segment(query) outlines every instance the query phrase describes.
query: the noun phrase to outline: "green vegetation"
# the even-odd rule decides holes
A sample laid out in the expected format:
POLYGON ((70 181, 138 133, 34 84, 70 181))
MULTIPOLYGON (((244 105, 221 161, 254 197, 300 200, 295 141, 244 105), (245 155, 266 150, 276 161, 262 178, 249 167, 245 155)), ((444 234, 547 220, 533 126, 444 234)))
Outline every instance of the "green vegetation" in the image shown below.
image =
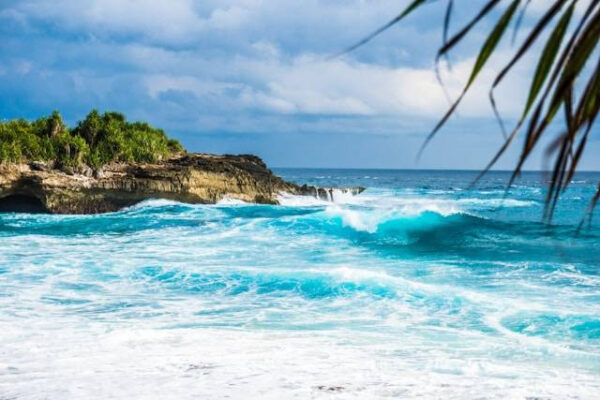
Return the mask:
POLYGON ((124 115, 114 112, 99 113, 95 109, 73 129, 69 129, 64 123, 60 114, 56 111, 50 116, 31 122, 22 119, 0 122, 0 162, 54 161, 59 166, 79 167, 86 164, 95 169, 111 162, 155 162, 184 150, 179 142, 168 138, 163 131, 143 122, 127 122, 124 115))

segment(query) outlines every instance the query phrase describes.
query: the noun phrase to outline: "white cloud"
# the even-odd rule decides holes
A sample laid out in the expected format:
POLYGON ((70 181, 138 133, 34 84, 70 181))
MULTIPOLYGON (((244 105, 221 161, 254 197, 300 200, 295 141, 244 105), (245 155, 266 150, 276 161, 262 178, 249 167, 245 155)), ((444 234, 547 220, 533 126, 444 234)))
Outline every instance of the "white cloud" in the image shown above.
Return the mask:
MULTIPOLYGON (((278 0, 207 0, 199 3, 191 0, 89 0, 58 0, 54 2, 31 0, 17 3, 3 11, 4 19, 18 14, 21 21, 50 23, 53 28, 68 34, 64 40, 59 33, 51 44, 40 41, 34 64, 67 77, 78 92, 89 82, 87 90, 96 92, 93 97, 102 98, 117 90, 125 80, 144 89, 145 93, 123 93, 138 104, 140 95, 156 103, 186 101, 185 107, 195 107, 192 101, 196 100, 206 114, 230 110, 290 115, 391 117, 404 118, 439 118, 448 107, 448 102, 435 77, 431 62, 435 46, 427 46, 430 40, 439 45, 439 26, 426 23, 423 29, 410 25, 386 35, 387 40, 399 44, 379 46, 377 41, 367 46, 367 53, 354 53, 343 59, 326 60, 325 56, 342 46, 322 47, 321 43, 345 35, 344 44, 350 43, 350 26, 357 32, 366 32, 388 18, 390 9, 386 1, 329 0, 282 1, 278 0), (424 64, 414 53, 420 48, 431 47, 424 64), (81 41, 68 39, 72 34, 94 38, 81 41), (192 96, 176 97, 175 92, 187 93, 192 96), (418 36, 406 36, 406 32, 416 32, 418 36), (60 45, 60 54, 51 49, 60 45)), ((490 117, 488 89, 498 69, 501 54, 490 62, 491 68, 485 70, 459 110, 463 117, 490 117)), ((516 115, 526 84, 518 71, 498 93, 498 104, 507 116, 516 115)), ((444 80, 452 97, 458 96, 469 74, 473 58, 457 60, 452 70, 442 69, 444 80)))
POLYGON ((117 40, 129 40, 155 45, 178 47, 197 46, 208 47, 226 44, 238 49, 264 39, 276 39, 286 44, 286 51, 290 51, 292 47, 320 47, 330 52, 336 51, 383 23, 397 10, 390 9, 388 2, 383 0, 364 1, 359 0, 204 0, 200 2, 192 0, 22 0, 6 4, 0 12, 0 17, 9 18, 15 21, 50 24, 58 32, 117 40))
POLYGON ((15 8, 4 11, 5 17, 22 18, 23 14, 36 20, 53 22, 60 29, 70 32, 84 33, 96 37, 103 37, 132 35, 162 44, 177 45, 196 43, 206 30, 223 29, 233 29, 247 22, 250 12, 244 5, 214 6, 207 15, 202 16, 197 8, 197 3, 192 0, 94 0, 87 1, 73 0, 59 0, 50 2, 41 0, 33 0, 18 4, 15 8))
MULTIPOLYGON (((410 1, 404 0, 393 4, 386 0, 5 0, 0 1, 0 104, 4 116, 38 115, 60 108, 72 122, 92 107, 117 110, 191 138, 200 133, 248 133, 252 141, 262 132, 286 135, 319 133, 398 136, 398 140, 421 144, 413 135, 425 135, 449 106, 435 76, 432 63, 441 40, 442 2, 434 2, 358 50, 341 59, 326 60, 327 56, 339 51, 381 25, 410 1)), ((509 49, 501 47, 488 64, 459 109, 460 121, 452 121, 448 129, 464 139, 468 135, 491 133, 499 141, 487 94, 493 78, 508 59, 509 49)), ((455 98, 468 78, 473 59, 492 24, 488 22, 479 24, 453 55, 453 68, 441 70, 448 89, 455 98)), ((501 114, 508 118, 518 116, 537 56, 528 56, 496 92, 501 114)), ((457 28, 485 0, 472 0, 459 6, 452 27, 457 28)), ((549 0, 533 0, 520 36, 549 5, 549 0)), ((578 13, 590 0, 581 0, 578 13)))
MULTIPOLYGON (((432 68, 387 67, 341 59, 327 61, 315 55, 301 55, 289 61, 274 57, 253 59, 239 58, 223 63, 215 61, 213 66, 217 72, 213 76, 202 73, 180 76, 161 74, 153 75, 145 81, 150 95, 155 97, 162 92, 173 90, 191 91, 200 98, 204 96, 222 96, 224 101, 236 103, 236 108, 274 112, 325 115, 342 115, 439 117, 448 107, 448 102, 432 68), (232 95, 230 89, 235 89, 232 95)), ((472 88, 460 109, 461 115, 469 117, 484 117, 492 115, 487 92, 498 71, 495 67, 483 71, 480 79, 472 88)), ((517 79, 510 80, 498 92, 498 101, 503 111, 510 116, 516 115, 525 86, 517 73, 517 79)), ((473 60, 469 59, 458 63, 450 70, 443 66, 442 74, 447 89, 454 99, 458 96, 470 73, 473 60)), ((275 50, 270 54, 279 54, 275 50)))

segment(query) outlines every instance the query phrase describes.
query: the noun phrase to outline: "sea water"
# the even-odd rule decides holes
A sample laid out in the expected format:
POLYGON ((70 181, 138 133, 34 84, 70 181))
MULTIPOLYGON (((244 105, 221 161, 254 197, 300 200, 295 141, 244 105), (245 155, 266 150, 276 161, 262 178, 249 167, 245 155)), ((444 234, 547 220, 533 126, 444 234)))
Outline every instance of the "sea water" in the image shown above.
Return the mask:
POLYGON ((88 216, 0 214, 0 399, 223 399, 369 399, 388 398, 493 399, 600 399, 600 221, 596 219, 577 234, 577 228, 600 179, 600 173, 579 173, 563 196, 551 226, 542 222, 546 178, 540 173, 525 173, 506 194, 507 173, 493 172, 471 189, 474 172, 351 170, 283 170, 275 171, 288 180, 320 186, 363 186, 368 189, 357 197, 335 191, 331 202, 282 194, 279 206, 251 205, 228 199, 216 205, 190 205, 154 199, 116 213, 88 216))

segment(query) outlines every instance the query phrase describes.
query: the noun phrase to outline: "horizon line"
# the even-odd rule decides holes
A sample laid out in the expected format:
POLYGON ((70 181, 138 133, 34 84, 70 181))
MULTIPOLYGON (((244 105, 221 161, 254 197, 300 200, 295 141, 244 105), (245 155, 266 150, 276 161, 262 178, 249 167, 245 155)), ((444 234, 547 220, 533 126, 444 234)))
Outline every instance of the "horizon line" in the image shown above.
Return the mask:
MULTIPOLYGON (((386 170, 391 171, 440 171, 481 172, 483 169, 453 168, 394 168, 372 167, 306 167, 284 166, 275 166, 271 167, 269 166, 270 169, 295 169, 332 170, 380 170, 382 171, 386 170)), ((552 170, 545 170, 527 169, 520 172, 522 173, 535 172, 548 173, 552 173, 552 170)), ((583 170, 579 170, 575 173, 583 172, 584 173, 600 173, 600 170, 590 170, 587 169, 583 170)), ((510 169, 492 169, 487 172, 514 172, 510 169)))

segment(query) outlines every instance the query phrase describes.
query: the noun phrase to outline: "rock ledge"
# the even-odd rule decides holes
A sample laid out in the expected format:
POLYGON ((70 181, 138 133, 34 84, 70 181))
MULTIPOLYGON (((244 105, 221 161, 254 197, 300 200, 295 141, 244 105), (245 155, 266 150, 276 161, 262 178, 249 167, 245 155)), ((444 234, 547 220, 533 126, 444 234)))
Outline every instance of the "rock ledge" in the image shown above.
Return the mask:
MULTIPOLYGON (((289 183, 274 175, 260 158, 252 155, 230 155, 187 154, 154 164, 110 164, 95 172, 86 167, 77 172, 72 169, 56 169, 53 165, 37 162, 26 164, 0 164, 0 211, 45 212, 63 214, 86 214, 110 212, 153 198, 166 199, 189 203, 213 204, 227 197, 253 203, 276 204, 279 193, 316 196, 327 200, 332 189, 321 189, 289 183)), ((362 188, 350 189, 355 193, 361 193, 362 188)))

